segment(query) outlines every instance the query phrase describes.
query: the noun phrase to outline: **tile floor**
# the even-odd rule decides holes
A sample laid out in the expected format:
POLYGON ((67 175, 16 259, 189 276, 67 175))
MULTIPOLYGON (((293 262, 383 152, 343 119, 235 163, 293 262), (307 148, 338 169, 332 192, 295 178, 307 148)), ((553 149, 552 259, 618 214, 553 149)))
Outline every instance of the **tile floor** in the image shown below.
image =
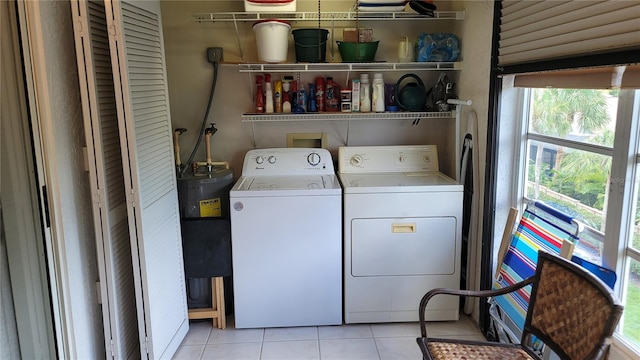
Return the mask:
MULTIPOLYGON (((382 360, 421 359, 421 354, 415 340, 420 332, 418 323, 364 324, 354 324, 338 326, 326 326, 254 329, 233 329, 233 318, 229 318, 227 330, 214 329, 209 321, 191 321, 189 332, 176 353, 173 359, 221 359, 232 360, 289 359, 302 360, 306 359, 327 360, 378 359, 382 360)), ((458 322, 430 322, 427 328, 430 336, 461 338, 475 340, 485 340, 480 331, 474 323, 466 316, 462 316, 458 322)))

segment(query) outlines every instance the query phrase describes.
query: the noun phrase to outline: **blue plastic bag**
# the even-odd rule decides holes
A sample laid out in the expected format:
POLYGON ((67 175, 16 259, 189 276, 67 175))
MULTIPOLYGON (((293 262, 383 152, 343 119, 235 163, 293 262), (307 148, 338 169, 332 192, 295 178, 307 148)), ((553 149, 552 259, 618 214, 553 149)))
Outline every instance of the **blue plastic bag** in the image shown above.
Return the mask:
POLYGON ((416 60, 419 62, 452 62, 458 59, 460 52, 458 38, 453 34, 444 33, 428 34, 423 33, 419 35, 416 46, 417 51, 416 60))

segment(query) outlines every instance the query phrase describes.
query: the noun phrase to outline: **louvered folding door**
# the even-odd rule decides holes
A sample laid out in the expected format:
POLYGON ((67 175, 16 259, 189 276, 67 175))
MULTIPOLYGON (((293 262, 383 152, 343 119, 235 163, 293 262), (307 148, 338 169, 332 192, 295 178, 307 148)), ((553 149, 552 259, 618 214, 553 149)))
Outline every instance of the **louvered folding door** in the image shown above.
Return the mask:
POLYGON ((188 325, 176 182, 174 174, 170 119, 159 3, 155 1, 119 1, 93 2, 73 2, 76 31, 76 45, 81 76, 82 95, 92 180, 92 186, 101 281, 107 355, 116 358, 170 358, 186 334, 188 325))

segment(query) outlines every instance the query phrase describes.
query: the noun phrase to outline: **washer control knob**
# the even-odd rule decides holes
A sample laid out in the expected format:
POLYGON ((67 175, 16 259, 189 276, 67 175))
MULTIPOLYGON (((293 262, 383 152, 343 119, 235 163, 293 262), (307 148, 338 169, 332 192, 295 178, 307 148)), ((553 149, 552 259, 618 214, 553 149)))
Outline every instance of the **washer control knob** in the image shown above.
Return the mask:
POLYGON ((354 154, 350 159, 350 164, 355 167, 359 167, 363 165, 364 160, 362 156, 358 154, 354 154))
POLYGON ((257 164, 262 164, 264 162, 264 158, 261 156, 257 156, 255 160, 257 164))
POLYGON ((276 161, 276 157, 272 155, 273 156, 269 156, 268 159, 267 159, 270 164, 274 164, 276 161))
POLYGON ((321 161, 321 157, 320 156, 318 153, 312 152, 314 153, 310 153, 307 157, 307 160, 310 165, 314 166, 318 165, 321 161))
POLYGON ((405 157, 404 155, 399 155, 398 158, 398 162, 400 163, 404 163, 406 158, 405 157))
POLYGON ((425 155, 423 159, 424 161, 428 163, 431 162, 431 156, 429 155, 425 155))

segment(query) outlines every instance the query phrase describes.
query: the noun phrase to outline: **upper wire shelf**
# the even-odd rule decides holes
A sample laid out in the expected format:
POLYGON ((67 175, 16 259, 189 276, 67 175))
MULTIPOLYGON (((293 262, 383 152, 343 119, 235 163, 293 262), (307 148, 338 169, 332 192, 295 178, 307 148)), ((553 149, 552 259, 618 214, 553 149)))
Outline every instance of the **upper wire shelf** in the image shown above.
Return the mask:
POLYGON ((377 12, 367 12, 346 11, 342 12, 321 12, 319 16, 318 12, 280 12, 276 13, 234 12, 189 13, 190 21, 199 22, 225 22, 254 21, 268 19, 277 19, 293 21, 317 21, 320 16, 320 20, 335 21, 366 20, 439 20, 445 19, 454 20, 464 20, 465 15, 465 11, 435 11, 434 16, 424 15, 408 12, 391 12, 387 13, 377 12))
POLYGON ((264 114, 248 113, 242 115, 242 122, 254 122, 297 121, 333 121, 356 120, 405 120, 428 119, 443 119, 456 117, 456 111, 451 111, 447 112, 390 112, 378 113, 370 112, 366 113, 350 112, 333 112, 311 113, 278 113, 264 114))

